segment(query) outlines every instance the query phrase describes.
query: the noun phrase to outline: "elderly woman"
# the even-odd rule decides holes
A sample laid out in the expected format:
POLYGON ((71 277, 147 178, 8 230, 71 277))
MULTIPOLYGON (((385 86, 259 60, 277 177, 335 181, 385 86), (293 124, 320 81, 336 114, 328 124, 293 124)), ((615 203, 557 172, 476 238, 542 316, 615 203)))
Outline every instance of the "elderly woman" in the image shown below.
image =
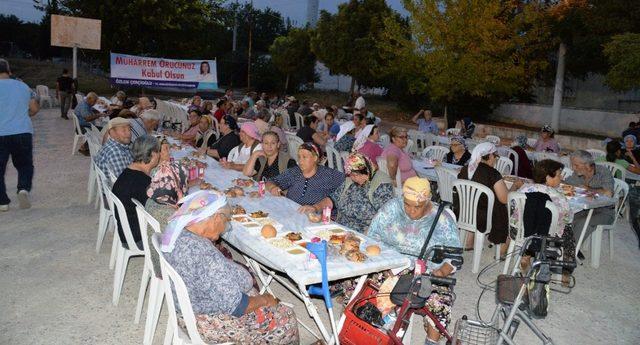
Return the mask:
POLYGON ((273 195, 279 196, 283 195, 301 205, 312 205, 316 204, 333 193, 343 182, 345 178, 342 172, 319 165, 321 158, 321 151, 314 143, 304 143, 298 149, 298 166, 288 169, 283 173, 270 180, 266 185, 266 189, 273 195))
MULTIPOLYGON (((491 143, 485 142, 476 146, 472 152, 472 155, 467 166, 463 167, 457 178, 459 179, 470 180, 481 184, 491 189, 494 195, 494 201, 491 218, 492 229, 487 229, 487 212, 488 202, 485 196, 481 197, 478 204, 477 221, 478 231, 484 233, 489 231, 488 240, 496 245, 507 242, 508 226, 508 220, 506 204, 508 199, 508 194, 509 190, 503 180, 501 175, 494 167, 498 158, 495 145, 491 143)), ((469 251, 473 249, 474 238, 473 234, 468 234, 465 246, 469 251)), ((454 191, 454 207, 458 212, 460 201, 454 191)), ((512 190, 517 190, 522 184, 522 182, 517 182, 512 186, 512 190)), ((507 245, 501 247, 501 254, 505 254, 507 250, 507 245)))
POLYGON ((212 117, 208 115, 205 115, 200 118, 200 121, 198 127, 198 131, 195 138, 195 147, 202 150, 214 144, 217 139, 215 133, 212 128, 212 117))
POLYGON ((389 200, 393 198, 394 193, 391 181, 385 173, 378 171, 376 167, 366 156, 359 153, 351 153, 345 163, 345 173, 349 178, 328 197, 313 205, 302 206, 299 211, 304 213, 313 212, 321 212, 326 206, 336 210, 337 215, 336 222, 363 233, 367 230, 371 221, 381 207, 389 200))
POLYGON ((241 143, 232 150, 229 156, 236 156, 231 158, 228 160, 222 160, 220 163, 222 167, 239 171, 243 171, 245 164, 256 150, 262 150, 261 137, 255 123, 251 122, 245 122, 241 127, 239 136, 241 143))
MULTIPOLYGON (((113 194, 121 201, 125 209, 130 230, 134 241, 141 250, 142 248, 142 239, 139 226, 135 204, 131 201, 132 198, 137 200, 143 204, 147 202, 147 188, 151 181, 151 171, 158 165, 160 157, 160 145, 158 141, 155 137, 145 135, 138 138, 132 145, 132 151, 133 161, 128 167, 124 169, 115 182, 112 189, 113 194)), ((115 211, 118 222, 118 234, 122 243, 126 245, 127 241, 123 231, 121 219, 122 215, 118 215, 115 211)))
POLYGON ((472 138, 476 128, 475 124, 470 117, 464 117, 463 119, 459 120, 460 130, 460 135, 461 135, 466 139, 470 139, 472 138))
POLYGON ((352 121, 347 121, 340 125, 340 130, 336 137, 336 142, 333 147, 339 152, 350 152, 352 149, 356 139, 355 138, 356 124, 352 121))
POLYGON ((243 175, 252 177, 255 181, 265 180, 269 180, 281 174, 287 169, 295 167, 296 163, 288 154, 279 150, 280 146, 279 136, 274 132, 268 131, 262 135, 262 150, 257 150, 252 153, 250 158, 244 166, 243 171, 243 175))
POLYGON ((190 145, 195 146, 195 143, 198 132, 200 129, 201 113, 197 110, 190 110, 188 119, 189 123, 189 126, 187 130, 180 134, 180 133, 175 136, 177 140, 178 139, 190 145))
MULTIPOLYGON (((435 218, 437 209, 430 200, 431 198, 430 184, 428 180, 417 177, 411 177, 403 184, 403 197, 393 199, 385 204, 373 219, 368 232, 368 236, 414 258, 418 256, 433 223, 437 222, 428 247, 441 245, 455 247, 460 247, 456 222, 454 218, 447 212, 443 212, 437 220, 435 218)), ((437 287, 428 298, 426 305, 429 309, 445 327, 450 323, 450 314, 453 301, 452 295, 447 287, 437 287)), ((428 271, 435 276, 445 277, 455 273, 455 267, 451 265, 450 260, 444 260, 440 265, 428 262, 428 271)), ((430 318, 425 318, 424 326, 428 336, 426 344, 433 345, 438 343, 440 335, 430 318)))
POLYGON ((367 125, 357 136, 353 148, 354 151, 362 154, 366 156, 373 164, 377 166, 377 158, 383 153, 383 148, 377 143, 380 137, 379 128, 375 125, 367 125))
POLYGON ((299 343, 299 338, 295 315, 292 309, 280 304, 278 300, 269 294, 259 295, 253 288, 253 278, 246 268, 225 257, 213 244, 229 226, 230 210, 224 195, 209 191, 199 191, 181 199, 182 205, 172 217, 163 235, 161 248, 168 262, 182 278, 187 289, 193 311, 196 316, 196 326, 204 341, 208 343, 222 343, 229 342, 241 344, 273 343, 284 344, 299 343))
POLYGON ((451 138, 450 148, 450 152, 445 155, 444 162, 463 166, 467 164, 471 157, 471 155, 467 148, 467 146, 464 137, 458 135, 451 138))
POLYGON ((633 163, 633 158, 640 162, 640 150, 637 144, 637 139, 635 135, 627 135, 623 137, 624 151, 623 157, 630 163, 633 163))
POLYGON ((534 146, 534 150, 540 152, 547 152, 560 153, 560 148, 558 143, 554 137, 554 131, 550 125, 546 125, 541 129, 540 138, 536 142, 534 146))
POLYGON ((382 158, 386 159, 389 175, 395 187, 396 184, 396 176, 399 172, 400 174, 402 184, 409 178, 417 175, 413 167, 411 157, 404 150, 408 143, 408 137, 407 130, 402 127, 393 127, 389 133, 391 142, 383 151, 381 155, 382 158))
MULTIPOLYGON (((527 137, 524 135, 518 135, 514 140, 514 144, 511 148, 517 153, 518 157, 518 176, 526 178, 532 178, 533 174, 532 169, 532 164, 527 155, 525 149, 527 146, 527 137)), ((510 157, 510 158, 515 165, 514 157, 510 157)))

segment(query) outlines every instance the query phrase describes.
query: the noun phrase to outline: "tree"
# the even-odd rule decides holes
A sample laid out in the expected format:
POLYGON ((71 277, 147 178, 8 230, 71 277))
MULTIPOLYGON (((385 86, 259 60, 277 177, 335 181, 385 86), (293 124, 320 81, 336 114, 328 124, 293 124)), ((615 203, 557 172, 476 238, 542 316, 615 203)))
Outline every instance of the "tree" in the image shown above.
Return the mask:
POLYGON ((468 102, 469 98, 478 98, 496 103, 529 89, 536 77, 546 66, 546 53, 548 49, 549 29, 544 23, 544 8, 538 1, 505 1, 483 0, 455 1, 437 0, 403 0, 404 6, 410 14, 408 28, 394 20, 386 19, 384 33, 378 47, 389 62, 380 70, 386 70, 388 74, 402 75, 408 82, 411 91, 428 94, 434 100, 448 104, 464 101, 468 102))
POLYGON ((292 29, 287 36, 283 36, 276 38, 269 50, 272 61, 278 71, 285 76, 285 81, 284 88, 285 92, 289 91, 290 81, 292 77, 299 82, 306 82, 316 80, 315 69, 316 58, 310 49, 310 37, 309 30, 305 29, 292 29))
POLYGON ((356 79, 360 85, 373 86, 383 86, 382 80, 379 75, 375 72, 383 62, 377 50, 376 45, 384 28, 384 20, 390 18, 400 21, 399 15, 390 9, 384 0, 351 0, 347 3, 339 5, 337 14, 331 14, 322 10, 314 35, 311 40, 311 48, 314 54, 335 74, 343 74, 353 76, 351 88, 352 92, 356 79))
POLYGON ((610 42, 604 45, 604 54, 606 55, 611 66, 606 76, 606 83, 613 89, 617 91, 627 91, 640 88, 640 34, 636 33, 628 33, 626 34, 613 36, 610 42))

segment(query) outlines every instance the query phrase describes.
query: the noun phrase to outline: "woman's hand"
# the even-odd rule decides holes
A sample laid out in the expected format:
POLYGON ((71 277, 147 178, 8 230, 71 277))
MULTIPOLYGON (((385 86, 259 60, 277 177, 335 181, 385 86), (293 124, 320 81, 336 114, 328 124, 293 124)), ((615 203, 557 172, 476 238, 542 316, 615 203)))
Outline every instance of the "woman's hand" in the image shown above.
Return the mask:
POLYGON ((315 207, 311 205, 302 205, 298 210, 299 213, 307 214, 308 213, 316 212, 315 207))
POLYGON ((282 192, 281 188, 277 186, 273 186, 273 187, 269 189, 269 191, 272 195, 277 196, 282 196, 282 192))
POLYGON ((276 298, 270 294, 266 293, 268 294, 261 295, 263 304, 264 306, 271 307, 275 306, 279 303, 279 299, 276 298))
POLYGON ((514 191, 512 190, 517 190, 521 188, 524 184, 523 180, 519 179, 518 179, 514 181, 511 190, 514 191))

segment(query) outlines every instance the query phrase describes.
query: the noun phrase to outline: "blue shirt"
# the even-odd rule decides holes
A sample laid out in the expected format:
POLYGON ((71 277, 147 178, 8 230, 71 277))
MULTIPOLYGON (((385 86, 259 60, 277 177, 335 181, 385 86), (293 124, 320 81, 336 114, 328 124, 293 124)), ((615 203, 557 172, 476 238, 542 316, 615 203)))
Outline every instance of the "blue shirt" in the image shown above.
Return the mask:
POLYGON ((75 113, 78 118, 80 126, 83 127, 88 127, 90 126, 90 122, 86 121, 85 118, 89 116, 93 115, 92 106, 88 104, 86 100, 84 100, 78 104, 74 110, 75 113))
POLYGON ((122 144, 111 138, 109 138, 99 151, 95 159, 97 165, 108 177, 108 172, 111 171, 117 178, 122 172, 133 160, 132 154, 129 145, 122 144))
POLYGON ((431 133, 437 135, 439 131, 439 129, 436 123, 432 120, 426 121, 426 120, 422 118, 417 120, 418 127, 419 131, 427 133, 431 133))
POLYGON ((33 128, 29 113, 29 103, 31 99, 35 98, 34 94, 26 84, 20 81, 11 79, 0 79, 0 136, 4 136, 28 133, 33 134, 33 128))

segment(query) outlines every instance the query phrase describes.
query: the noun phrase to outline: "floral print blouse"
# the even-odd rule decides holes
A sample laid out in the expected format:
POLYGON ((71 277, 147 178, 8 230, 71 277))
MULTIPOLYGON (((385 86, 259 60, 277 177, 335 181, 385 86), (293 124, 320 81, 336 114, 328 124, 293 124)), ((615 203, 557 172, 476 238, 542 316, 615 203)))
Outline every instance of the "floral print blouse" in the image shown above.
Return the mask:
MULTIPOLYGON (((561 192, 556 189, 543 184, 525 184, 517 191, 523 193, 527 193, 540 192, 549 195, 550 199, 558 209, 559 213, 558 222, 559 235, 561 236, 567 224, 571 224, 573 221, 573 215, 567 198, 561 192)), ((516 217, 518 217, 516 208, 512 208, 512 216, 509 220, 511 226, 513 227, 516 217)))
POLYGON ((330 196, 331 199, 337 212, 336 222, 362 233, 366 231, 377 212, 386 202, 393 198, 393 188, 391 184, 387 183, 380 184, 373 193, 372 201, 368 195, 371 182, 366 182, 364 185, 360 186, 355 183, 350 184, 345 192, 346 183, 342 183, 330 196))

